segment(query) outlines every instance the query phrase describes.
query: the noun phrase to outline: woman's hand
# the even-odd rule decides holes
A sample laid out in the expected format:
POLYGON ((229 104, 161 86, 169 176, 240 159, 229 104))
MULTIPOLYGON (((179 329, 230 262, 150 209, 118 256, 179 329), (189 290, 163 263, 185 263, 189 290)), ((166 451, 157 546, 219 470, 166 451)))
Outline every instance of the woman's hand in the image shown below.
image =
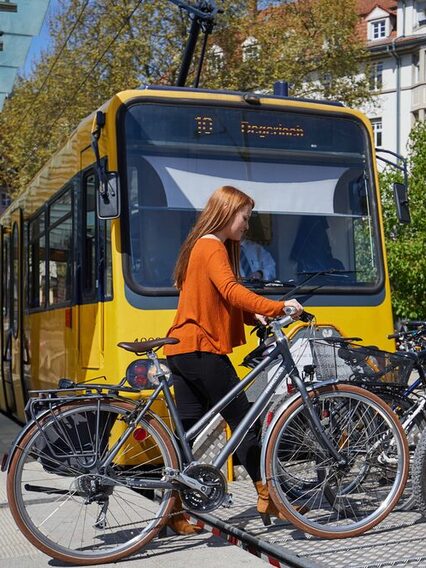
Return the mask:
POLYGON ((268 325, 268 321, 267 321, 266 317, 260 314, 255 314, 254 316, 257 321, 264 326, 266 326, 268 325))
POLYGON ((292 316, 290 316, 294 319, 296 319, 302 314, 303 310, 303 307, 298 301, 294 299, 289 299, 291 300, 286 300, 284 303, 284 308, 288 307, 292 307, 296 310, 292 316))

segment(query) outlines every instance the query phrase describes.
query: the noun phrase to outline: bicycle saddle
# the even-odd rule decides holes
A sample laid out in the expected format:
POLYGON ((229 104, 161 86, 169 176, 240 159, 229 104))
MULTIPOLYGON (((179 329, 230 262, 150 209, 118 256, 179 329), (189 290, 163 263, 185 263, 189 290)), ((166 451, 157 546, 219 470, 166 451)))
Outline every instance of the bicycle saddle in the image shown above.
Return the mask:
POLYGON ((136 354, 140 354, 162 346, 168 344, 175 344, 181 341, 177 339, 172 337, 167 337, 165 338, 160 338, 152 339, 144 341, 124 342, 120 342, 117 346, 131 352, 136 354))

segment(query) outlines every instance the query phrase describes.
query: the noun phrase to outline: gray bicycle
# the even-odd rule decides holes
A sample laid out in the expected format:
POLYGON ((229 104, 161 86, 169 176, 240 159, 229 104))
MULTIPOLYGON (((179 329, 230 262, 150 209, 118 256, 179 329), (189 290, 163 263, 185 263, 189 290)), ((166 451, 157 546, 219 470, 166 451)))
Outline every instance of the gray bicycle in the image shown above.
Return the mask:
MULTIPOLYGON (((391 409, 375 395, 357 386, 332 381, 306 386, 300 377, 282 329, 293 321, 290 314, 270 321, 262 355, 256 367, 231 391, 188 431, 184 430, 171 393, 169 375, 157 358, 155 350, 178 340, 167 338, 119 344, 122 348, 148 359, 151 365, 151 380, 157 384, 153 392, 140 398, 140 388, 122 380, 118 385, 60 383, 58 389, 38 391, 26 406, 31 419, 12 446, 3 468, 7 473, 7 491, 11 511, 20 530, 39 550, 62 561, 88 565, 115 561, 138 551, 153 539, 176 511, 176 498, 179 494, 185 510, 198 513, 211 512, 221 506, 231 506, 232 498, 221 468, 240 443, 249 428, 263 412, 280 384, 289 377, 298 390, 275 413, 262 444, 261 465, 262 476, 278 509, 300 530, 323 538, 341 538, 359 535, 373 527, 387 516, 397 502, 404 488, 408 474, 409 454, 407 441, 398 419, 391 409), (216 416, 275 360, 281 361, 274 375, 227 442, 210 463, 201 463, 195 460, 190 443, 216 416), (163 396, 171 416, 171 422, 155 413, 156 401, 163 396)), ((305 312, 304 319, 313 319, 305 312)))

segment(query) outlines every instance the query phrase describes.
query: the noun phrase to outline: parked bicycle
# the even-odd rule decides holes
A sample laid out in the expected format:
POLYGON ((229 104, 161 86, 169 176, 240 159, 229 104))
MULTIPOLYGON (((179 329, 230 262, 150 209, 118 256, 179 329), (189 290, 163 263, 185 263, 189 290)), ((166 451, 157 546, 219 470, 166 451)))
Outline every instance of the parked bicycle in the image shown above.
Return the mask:
MULTIPOLYGON (((342 382, 355 384, 376 394, 390 406, 400 420, 409 442, 410 462, 412 464, 415 449, 426 426, 426 330, 422 325, 415 328, 397 332, 387 337, 398 340, 398 351, 392 353, 380 350, 376 347, 359 345, 353 341, 360 341, 360 338, 346 338, 339 336, 318 339, 314 329, 307 335, 306 347, 312 360, 312 364, 304 365, 301 375, 306 385, 335 378, 342 382)), ((415 504, 410 478, 397 506, 397 510, 411 510, 415 504)), ((277 410, 282 404, 282 396, 273 401, 265 416, 263 427, 264 434, 277 410)), ((245 358, 245 365, 250 366, 262 350, 260 346, 245 358)), ((290 384, 290 391, 294 387, 290 384)))
POLYGON ((119 344, 125 349, 138 355, 146 354, 152 364, 151 377, 156 386, 152 394, 139 400, 126 400, 125 393, 140 391, 138 385, 126 386, 126 378, 116 385, 61 383, 58 389, 38 392, 29 402, 28 409, 31 419, 12 447, 4 467, 7 472, 7 490, 10 509, 20 530, 40 550, 57 559, 78 564, 94 564, 114 561, 138 551, 157 535, 172 513, 178 493, 187 511, 200 513, 213 511, 222 505, 230 507, 232 500, 221 468, 238 446, 248 429, 266 408, 276 389, 289 376, 297 391, 276 413, 266 433, 262 447, 261 466, 262 476, 278 509, 300 530, 323 538, 342 538, 362 534, 384 519, 398 501, 408 476, 409 453, 407 441, 397 416, 378 396, 355 385, 332 381, 306 386, 300 377, 282 329, 293 321, 290 314, 270 321, 266 351, 254 369, 186 433, 183 428, 172 397, 168 375, 158 361, 155 351, 175 339, 167 338, 119 344), (226 405, 263 372, 275 360, 281 361, 274 376, 225 445, 209 464, 195 462, 190 443, 226 405), (174 425, 174 433, 152 409, 161 393, 166 402, 174 425))

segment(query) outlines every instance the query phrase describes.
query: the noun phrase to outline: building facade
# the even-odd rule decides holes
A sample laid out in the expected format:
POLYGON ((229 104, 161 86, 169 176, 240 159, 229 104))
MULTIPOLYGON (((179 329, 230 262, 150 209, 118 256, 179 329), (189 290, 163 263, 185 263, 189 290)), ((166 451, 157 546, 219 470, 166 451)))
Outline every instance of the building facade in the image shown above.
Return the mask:
POLYGON ((33 37, 39 34, 49 4, 49 0, 2 0, 0 3, 0 112, 5 99, 12 90, 14 85, 18 70, 23 66, 33 37))
POLYGON ((425 121, 426 104, 426 0, 357 0, 357 8, 360 19, 359 30, 360 37, 365 39, 371 62, 370 87, 376 93, 373 104, 367 105, 362 109, 371 120, 375 136, 376 146, 385 148, 403 155, 407 155, 407 145, 410 131, 417 120, 425 121))

